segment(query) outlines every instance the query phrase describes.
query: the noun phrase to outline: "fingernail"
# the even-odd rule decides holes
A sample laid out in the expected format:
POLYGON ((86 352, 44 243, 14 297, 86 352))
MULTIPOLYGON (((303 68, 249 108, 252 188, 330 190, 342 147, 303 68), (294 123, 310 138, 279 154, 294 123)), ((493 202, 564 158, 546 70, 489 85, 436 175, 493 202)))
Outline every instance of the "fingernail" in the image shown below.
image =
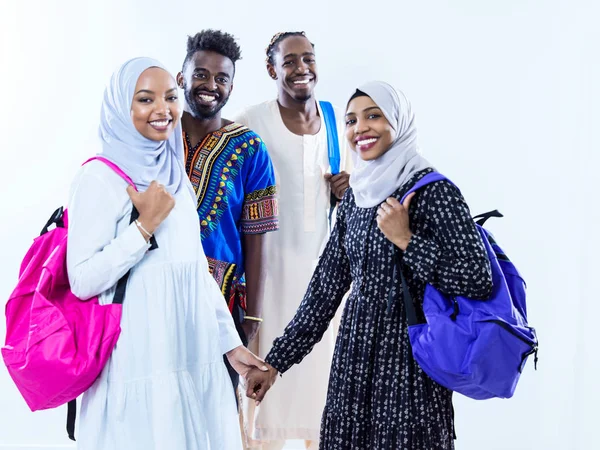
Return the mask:
POLYGON ((268 371, 268 370, 267 366, 263 366, 262 369, 264 371, 268 371))

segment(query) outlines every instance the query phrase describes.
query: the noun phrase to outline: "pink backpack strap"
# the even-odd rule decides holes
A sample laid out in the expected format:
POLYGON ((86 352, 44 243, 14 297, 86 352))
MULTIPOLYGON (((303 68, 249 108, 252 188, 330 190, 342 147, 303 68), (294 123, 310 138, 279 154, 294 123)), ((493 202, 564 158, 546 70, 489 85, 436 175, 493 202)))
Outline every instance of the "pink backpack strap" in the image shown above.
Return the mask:
POLYGON ((116 164, 109 160, 101 156, 94 156, 83 163, 82 166, 94 160, 98 160, 102 162, 112 169, 116 173, 129 184, 137 191, 137 188, 134 183, 128 175, 119 168, 116 164))

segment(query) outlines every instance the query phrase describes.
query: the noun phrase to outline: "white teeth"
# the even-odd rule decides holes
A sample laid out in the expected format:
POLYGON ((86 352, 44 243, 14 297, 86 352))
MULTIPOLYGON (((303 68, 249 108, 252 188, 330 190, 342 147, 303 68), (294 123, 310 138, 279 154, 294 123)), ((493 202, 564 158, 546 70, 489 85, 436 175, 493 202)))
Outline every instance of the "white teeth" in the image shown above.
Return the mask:
POLYGON ((164 127, 168 125, 169 124, 169 120, 165 120, 161 121, 154 121, 150 122, 150 124, 156 126, 160 127, 164 127))
POLYGON ((211 102, 216 100, 216 97, 208 95, 199 95, 199 96, 203 101, 207 102, 211 102))
POLYGON ((308 79, 304 80, 302 80, 294 81, 294 84, 307 84, 311 81, 308 79))
POLYGON ((357 142, 357 145, 361 146, 365 146, 375 142, 377 141, 377 138, 369 138, 371 139, 362 140, 357 142))

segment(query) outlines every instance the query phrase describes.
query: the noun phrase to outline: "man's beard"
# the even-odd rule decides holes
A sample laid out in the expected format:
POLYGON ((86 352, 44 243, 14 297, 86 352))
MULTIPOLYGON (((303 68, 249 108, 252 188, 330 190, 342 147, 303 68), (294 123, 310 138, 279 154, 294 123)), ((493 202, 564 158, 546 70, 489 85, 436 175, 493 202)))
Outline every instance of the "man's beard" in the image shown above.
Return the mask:
POLYGON ((308 93, 310 94, 302 95, 303 96, 297 95, 292 98, 297 102, 300 103, 307 103, 312 97, 313 96, 312 93, 308 93))
POLYGON ((197 101, 196 96, 192 90, 185 90, 185 98, 191 114, 194 118, 202 120, 208 120, 214 118, 228 102, 229 97, 217 102, 214 107, 208 107, 203 105, 199 105, 197 101))

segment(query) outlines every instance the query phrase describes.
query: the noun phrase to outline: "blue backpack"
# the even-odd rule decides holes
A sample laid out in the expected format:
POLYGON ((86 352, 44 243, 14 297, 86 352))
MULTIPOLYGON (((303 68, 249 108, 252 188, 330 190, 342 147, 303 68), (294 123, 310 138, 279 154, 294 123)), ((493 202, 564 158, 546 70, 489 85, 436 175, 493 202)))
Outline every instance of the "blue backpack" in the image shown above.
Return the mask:
MULTIPOLYGON (((430 284, 426 285, 423 307, 426 323, 418 323, 414 303, 399 265, 395 265, 395 271, 400 272, 410 340, 415 360, 430 377, 439 384, 473 399, 508 398, 512 397, 528 356, 535 354, 534 362, 537 367, 538 342, 535 330, 528 325, 526 305, 526 284, 517 269, 483 225, 491 217, 503 217, 497 210, 474 218, 490 261, 493 281, 493 290, 489 300, 478 300, 465 297, 452 297, 444 294, 430 284)), ((421 179, 403 198, 428 184, 448 179, 439 173, 432 172, 421 179)))

